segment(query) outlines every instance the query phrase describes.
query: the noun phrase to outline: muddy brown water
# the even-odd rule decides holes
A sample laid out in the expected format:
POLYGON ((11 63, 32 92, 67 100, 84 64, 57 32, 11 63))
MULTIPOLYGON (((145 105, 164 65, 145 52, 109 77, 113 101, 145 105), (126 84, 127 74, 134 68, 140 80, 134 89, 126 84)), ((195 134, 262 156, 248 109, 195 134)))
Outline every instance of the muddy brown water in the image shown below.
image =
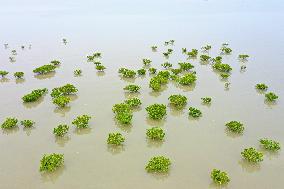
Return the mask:
POLYGON ((140 2, 136 4, 130 1, 102 3, 87 1, 59 3, 52 1, 40 4, 36 1, 23 2, 14 0, 2 4, 0 13, 1 33, 0 40, 2 44, 9 43, 9 49, 0 48, 0 69, 9 71, 7 78, 0 80, 0 117, 1 123, 7 117, 16 117, 20 119, 32 119, 37 123, 33 129, 24 129, 20 126, 10 131, 4 130, 0 133, 0 189, 86 188, 110 189, 119 188, 161 188, 165 189, 176 188, 217 188, 210 180, 210 172, 214 167, 223 170, 229 174, 231 181, 226 187, 234 189, 241 188, 278 189, 283 188, 284 166, 283 149, 276 154, 264 151, 264 161, 258 164, 251 164, 242 160, 240 153, 245 147, 254 147, 261 150, 258 142, 260 138, 266 137, 279 141, 283 148, 284 142, 283 112, 284 80, 283 54, 284 42, 283 33, 284 23, 275 21, 283 16, 283 2, 275 0, 271 2, 237 0, 232 2, 220 1, 171 1, 140 2), (169 61, 176 67, 179 61, 188 61, 194 64, 198 79, 195 85, 188 87, 182 87, 170 82, 161 92, 153 92, 148 88, 149 76, 124 79, 118 76, 117 68, 126 67, 135 69, 142 68, 142 58, 148 58, 153 61, 152 66, 162 71, 161 63, 169 61), (231 84, 228 91, 224 87, 224 83, 208 64, 201 64, 199 60, 187 60, 181 52, 182 46, 188 49, 199 48, 207 43, 213 46, 208 55, 218 56, 220 45, 224 42, 228 42, 233 50, 232 54, 224 57, 224 61, 233 67, 232 75, 228 80, 231 84), (67 83, 73 83, 79 90, 70 103, 70 107, 59 109, 53 104, 49 93, 35 103, 23 104, 21 97, 32 90, 45 87, 49 90, 67 83), (124 92, 122 88, 131 82, 141 86, 141 91, 136 96, 142 99, 142 106, 134 112, 133 120, 131 126, 123 126, 116 123, 111 109, 113 105, 133 96, 124 92), (154 121, 147 118, 145 107, 154 103, 168 104, 167 98, 172 94, 182 94, 188 97, 188 103, 185 109, 177 111, 168 105, 166 118, 161 121, 154 121), (39 169, 39 162, 44 153, 65 153, 65 166, 50 174, 40 174, 39 169), (154 155, 164 155, 170 158, 172 163, 169 173, 163 175, 147 174, 144 168, 148 160, 154 155), (48 63, 55 58, 63 62, 55 73, 36 77, 31 71, 36 67, 48 63), (266 103, 263 95, 255 90, 254 85, 262 81, 269 86, 269 90, 278 94, 279 98, 275 103, 266 103), (145 130, 153 126, 160 126, 165 130, 166 136, 164 142, 152 142, 146 139, 145 130), (109 148, 106 143, 108 132, 122 132, 126 139, 122 148, 109 148), (86 62, 86 56, 96 51, 102 52, 101 60, 108 69, 103 73, 97 73, 94 65, 86 62), (72 120, 80 114, 88 114, 92 116, 89 129, 77 130, 71 125, 72 120), (232 120, 239 120, 246 126, 243 135, 233 135, 226 131, 224 124, 232 120), (70 126, 68 137, 56 138, 52 133, 53 128, 62 122, 70 126), (173 55, 167 60, 161 54, 167 49, 162 42, 175 38, 173 55), (188 106, 198 107, 204 115, 198 119, 188 118, 188 106), (208 106, 201 105, 200 97, 212 96, 212 104, 208 106), (237 55, 243 53, 251 55, 247 63, 238 62, 237 55), (17 71, 25 71, 24 80, 15 80, 12 74, 17 71), (16 62, 8 62, 12 49, 17 49, 16 62), (82 76, 74 78, 73 69, 82 69, 82 76), (158 45, 158 52, 151 52, 151 45, 158 45), (240 71, 241 65, 246 65, 246 71, 240 71), (68 42, 65 46, 61 38, 66 38, 68 42), (25 45, 25 49, 21 50, 21 45, 25 45), (27 47, 32 44, 31 50, 27 47))

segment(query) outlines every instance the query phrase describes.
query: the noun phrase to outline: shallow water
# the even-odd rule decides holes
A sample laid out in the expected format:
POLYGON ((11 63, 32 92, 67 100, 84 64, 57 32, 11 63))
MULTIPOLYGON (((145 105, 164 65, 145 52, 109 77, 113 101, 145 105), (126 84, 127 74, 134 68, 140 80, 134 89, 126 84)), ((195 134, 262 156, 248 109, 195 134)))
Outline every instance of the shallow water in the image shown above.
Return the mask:
POLYGON ((0 116, 1 123, 8 115, 22 119, 32 119, 36 122, 35 129, 24 129, 20 127, 10 131, 2 131, 0 139, 1 155, 0 160, 0 189, 25 188, 34 189, 56 188, 97 188, 102 189, 127 188, 180 188, 217 188, 210 180, 210 171, 214 168, 225 170, 232 180, 226 187, 234 189, 241 188, 278 189, 283 188, 284 166, 284 155, 282 149, 277 153, 264 152, 264 161, 256 165, 243 161, 240 154, 244 148, 253 147, 260 149, 258 142, 260 138, 267 137, 279 141, 284 146, 283 114, 284 110, 283 92, 284 72, 283 60, 284 36, 283 38, 284 24, 278 20, 283 17, 284 3, 280 1, 245 1, 239 0, 229 1, 187 1, 183 0, 146 2, 142 1, 111 1, 100 3, 89 1, 70 1, 62 3, 53 0, 46 2, 14 0, 0 3, 0 24, 2 29, 0 37, 1 44, 9 43, 9 49, 0 48, 0 70, 10 71, 8 78, 0 80, 0 116), (212 69, 210 65, 202 64, 197 60, 190 60, 195 66, 198 78, 196 84, 190 87, 181 87, 169 82, 162 92, 153 92, 148 88, 149 76, 132 79, 123 79, 118 76, 117 71, 119 67, 142 68, 142 58, 151 58, 153 67, 161 69, 160 64, 166 61, 161 54, 166 48, 162 42, 175 38, 174 52, 168 61, 177 66, 178 61, 186 61, 186 57, 181 53, 181 48, 199 48, 206 44, 211 44, 213 48, 208 55, 217 57, 221 43, 228 42, 233 50, 232 54, 224 57, 224 61, 233 67, 232 76, 227 80, 231 83, 229 90, 225 90, 224 83, 212 69), (73 98, 69 108, 58 109, 52 104, 50 94, 46 95, 36 103, 23 104, 20 97, 34 89, 46 87, 50 90, 67 83, 72 83, 80 90, 73 98), (122 126, 116 123, 111 109, 114 103, 119 103, 130 96, 121 89, 129 83, 134 83, 143 87, 137 96, 142 99, 141 109, 135 110, 132 126, 122 126), (157 123, 147 118, 145 107, 156 102, 168 104, 167 98, 172 94, 182 94, 187 96, 189 101, 185 109, 179 112, 168 106, 166 119, 157 123), (65 166, 52 174, 40 174, 39 169, 39 162, 43 154, 52 152, 65 153, 65 166), (149 174, 143 169, 150 158, 156 155, 166 155, 173 161, 168 175, 149 174), (48 63, 55 58, 63 63, 54 73, 43 76, 36 76, 31 72, 35 67, 48 63), (254 90, 254 84, 264 82, 269 86, 269 90, 278 94, 279 98, 275 104, 265 103, 263 95, 254 90), (126 138, 125 145, 117 149, 110 148, 105 144, 108 132, 120 131, 126 138), (148 141, 145 136, 146 129, 158 125, 166 131, 165 141, 158 143, 148 141), (103 53, 102 61, 108 69, 103 73, 96 72, 94 65, 86 62, 86 55, 99 51, 103 53), (224 124, 231 120, 239 120, 245 124, 244 135, 233 135, 225 130, 224 124), (92 116, 89 129, 75 130, 71 123, 74 118, 82 114, 88 114, 92 116), (71 126, 68 138, 55 138, 51 130, 60 123, 65 123, 71 126), (189 106, 199 107, 204 115, 197 120, 188 118, 187 111, 189 106), (15 80, 11 74, 16 71, 25 71, 25 80, 15 80), (247 63, 239 63, 236 56, 243 53, 251 55, 247 63), (209 95, 213 100, 211 106, 201 105, 200 98, 209 95), (17 49, 16 62, 8 62, 12 49, 17 49), (82 77, 73 77, 73 69, 81 68, 83 72, 82 77), (158 46, 158 52, 152 52, 150 48, 153 44, 158 46), (245 72, 241 72, 240 67, 245 64, 247 68, 245 72), (67 38, 68 44, 62 44, 62 38, 67 38), (26 45, 25 49, 21 50, 21 45, 26 45), (31 49, 27 48, 32 43, 31 49))

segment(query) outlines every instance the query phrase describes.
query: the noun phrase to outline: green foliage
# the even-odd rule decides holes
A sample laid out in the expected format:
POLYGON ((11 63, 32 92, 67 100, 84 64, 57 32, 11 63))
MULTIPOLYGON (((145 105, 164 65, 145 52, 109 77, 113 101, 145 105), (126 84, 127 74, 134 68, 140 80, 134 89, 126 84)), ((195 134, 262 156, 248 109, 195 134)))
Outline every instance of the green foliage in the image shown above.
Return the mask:
POLYGON ((256 89, 265 91, 266 89, 267 91, 268 87, 267 85, 263 83, 258 83, 260 84, 256 84, 255 88, 256 86, 256 89))
POLYGON ((134 78, 136 76, 136 72, 133 70, 128 69, 124 68, 120 68, 118 72, 122 74, 123 77, 132 78, 134 78))
POLYGON ((149 66, 150 65, 152 61, 149 59, 144 59, 142 60, 144 65, 145 66, 149 66))
POLYGON ((149 68, 148 70, 150 74, 155 74, 157 70, 158 69, 151 67, 153 68, 149 68))
POLYGON ((177 95, 171 95, 168 99, 170 102, 172 104, 178 108, 180 108, 184 107, 187 103, 187 97, 179 94, 177 95))
POLYGON ((155 104, 148 106, 146 109, 147 113, 148 111, 148 116, 153 119, 162 119, 166 114, 166 105, 162 104, 155 104))
POLYGON ((131 84, 126 86, 122 89, 130 91, 131 92, 138 92, 139 91, 141 87, 137 85, 135 85, 131 84))
POLYGON ((45 74, 51 72, 53 72, 56 68, 57 67, 51 64, 46 64, 48 65, 44 65, 34 69, 33 72, 36 73, 41 74, 45 74))
POLYGON ((222 72, 230 72, 232 69, 230 65, 221 63, 222 62, 215 62, 217 63, 213 64, 213 68, 222 72))
POLYGON ((228 78, 230 75, 231 74, 225 73, 221 73, 220 76, 224 79, 228 78))
POLYGON ((152 172, 163 173, 168 172, 169 168, 171 164, 170 159, 163 156, 155 156, 157 157, 152 157, 149 161, 145 168, 148 172, 152 172))
POLYGON ((128 104, 124 103, 119 103, 121 104, 115 104, 112 109, 113 112, 117 114, 120 113, 124 113, 127 112, 125 113, 131 112, 130 106, 128 104))
POLYGON ((166 62, 160 65, 166 69, 173 67, 172 66, 172 64, 168 62, 166 62))
POLYGON ((100 65, 103 64, 99 61, 94 61, 93 63, 97 66, 98 65, 100 65))
POLYGON ((140 106, 142 104, 140 99, 138 98, 130 98, 130 99, 123 101, 131 107, 131 108, 134 107, 140 106))
POLYGON ((91 118, 90 116, 86 115, 82 115, 80 116, 79 116, 75 119, 72 121, 72 124, 76 126, 78 128, 87 128, 88 126, 89 121, 91 118))
POLYGON ((156 91, 160 90, 162 85, 161 86, 160 78, 158 77, 155 77, 151 78, 149 85, 149 87, 153 89, 155 91, 156 91))
POLYGON ((227 184, 230 180, 230 179, 226 172, 220 171, 222 170, 213 169, 211 173, 211 177, 213 181, 217 184, 224 185, 222 184, 227 184))
POLYGON ((6 76, 9 72, 2 70, 0 70, 0 74, 2 77, 6 76))
POLYGON ((277 151, 281 149, 280 144, 279 142, 265 138, 261 139, 259 140, 261 141, 259 141, 262 147, 268 150, 275 151, 277 151))
POLYGON ((181 62, 177 64, 181 65, 180 66, 180 69, 184 71, 187 71, 195 67, 190 63, 186 62, 181 62))
POLYGON ((70 84, 66 84, 66 85, 52 89, 51 96, 51 97, 55 98, 60 96, 73 94, 77 92, 78 90, 74 85, 70 84))
POLYGON ((202 112, 200 110, 193 107, 189 107, 189 115, 195 118, 197 118, 201 116, 202 114, 202 112))
POLYGON ((205 97, 201 98, 201 99, 204 104, 208 104, 211 103, 212 99, 209 97, 205 97))
POLYGON ((121 133, 109 133, 107 141, 108 144, 115 145, 121 145, 125 140, 125 139, 121 133))
POLYGON ((176 75, 177 75, 182 72, 182 69, 171 69, 171 72, 176 75))
POLYGON ((211 45, 207 45, 200 48, 204 51, 208 51, 212 48, 211 45))
POLYGON ((245 159, 250 162, 252 162, 256 163, 262 161, 263 161, 263 155, 262 153, 257 151, 256 149, 251 147, 251 148, 244 149, 243 153, 242 151, 241 154, 243 157, 245 159))
POLYGON ((138 70, 137 71, 138 75, 145 75, 146 74, 146 70, 144 69, 140 69, 138 70))
POLYGON ((63 136, 68 132, 69 128, 69 126, 64 124, 65 125, 61 124, 59 125, 55 128, 53 129, 53 133, 57 136, 63 137, 61 136, 63 136))
POLYGON ((120 112, 122 113, 117 113, 115 116, 116 120, 117 119, 119 123, 124 124, 130 124, 132 120, 133 116, 131 112, 120 112))
POLYGON ((173 49, 168 49, 167 51, 170 55, 173 51, 173 49))
POLYGON ((23 120, 20 122, 21 124, 22 125, 26 128, 32 127, 35 123, 34 121, 30 120, 23 120))
POLYGON ((17 119, 12 117, 8 117, 8 119, 7 117, 3 123, 2 122, 1 128, 4 129, 9 129, 13 128, 17 126, 18 120, 17 119))
POLYGON ((82 70, 78 69, 74 70, 74 75, 77 76, 81 75, 82 74, 82 70))
POLYGON ((33 102, 38 100, 43 95, 49 91, 45 88, 42 89, 38 89, 34 90, 30 93, 23 96, 22 99, 24 102, 33 102))
POLYGON ((271 102, 276 100, 278 97, 275 93, 271 92, 265 94, 266 100, 271 101, 271 102))
POLYGON ((14 75, 14 77, 19 79, 23 77, 24 76, 24 72, 15 72, 14 75))
POLYGON ((151 48, 154 52, 155 51, 157 50, 157 46, 151 46, 151 48))
POLYGON ((166 57, 167 57, 171 54, 169 52, 165 52, 162 54, 166 57))
POLYGON ((165 81, 162 81, 163 84, 167 83, 168 78, 169 80, 170 72, 168 71, 159 71, 157 75, 157 77, 163 78, 165 81))
POLYGON ((179 84, 184 85, 188 85, 193 84, 196 80, 196 74, 190 73, 185 75, 179 79, 179 84))
POLYGON ((218 56, 212 59, 213 61, 213 62, 217 63, 217 62, 221 63, 222 61, 222 56, 218 56))
POLYGON ((103 65, 96 65, 96 70, 101 71, 103 71, 107 68, 103 65))
POLYGON ((162 128, 157 127, 153 127, 149 129, 148 128, 146 134, 148 138, 152 139, 153 140, 163 140, 163 139, 165 135, 165 134, 162 128))
POLYGON ((227 123, 226 122, 226 127, 231 131, 237 133, 242 133, 244 131, 244 127, 243 124, 237 121, 231 121, 227 123))
POLYGON ((241 54, 237 57, 242 60, 247 60, 245 59, 249 58, 249 55, 245 54, 241 54))
POLYGON ((51 64, 55 66, 62 64, 61 63, 61 62, 57 60, 53 60, 52 62, 51 60, 51 64))
POLYGON ((91 62, 95 60, 96 58, 100 58, 101 57, 101 53, 100 52, 96 52, 91 55, 87 56, 88 61, 91 62))
POLYGON ((197 49, 193 49, 189 52, 187 52, 187 55, 191 58, 196 58, 198 54, 198 50, 197 49))
MULTIPOLYGON (((115 117, 120 123, 125 124, 130 124, 133 117, 132 113, 131 112, 131 108, 130 110, 132 104, 130 105, 126 103, 121 103, 119 104, 115 104, 112 109, 115 114, 116 114, 115 117)), ((136 102, 131 102, 134 103, 136 102)))
POLYGON ((200 60, 205 62, 209 60, 210 60, 211 57, 207 55, 200 55, 200 60))
POLYGON ((58 154, 54 153, 49 155, 47 154, 45 154, 41 160, 40 163, 40 171, 46 171, 50 172, 54 171, 58 168, 64 164, 64 155, 62 154, 58 154))
POLYGON ((228 47, 227 48, 227 44, 223 44, 221 48, 221 52, 225 54, 230 54, 232 51, 232 49, 228 47))
POLYGON ((57 105, 59 107, 65 107, 70 101, 70 97, 64 96, 60 96, 56 97, 53 99, 53 103, 57 105))

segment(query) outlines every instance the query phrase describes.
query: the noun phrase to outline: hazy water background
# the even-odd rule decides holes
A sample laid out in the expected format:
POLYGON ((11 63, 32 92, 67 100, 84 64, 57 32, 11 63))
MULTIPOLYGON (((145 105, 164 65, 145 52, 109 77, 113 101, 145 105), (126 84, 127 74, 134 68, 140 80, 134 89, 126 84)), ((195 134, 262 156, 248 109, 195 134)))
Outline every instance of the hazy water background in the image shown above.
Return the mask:
POLYGON ((0 138, 0 188, 41 188, 97 188, 101 189, 124 188, 214 188, 209 175, 210 171, 214 168, 226 170, 232 179, 227 188, 283 188, 284 166, 283 150, 276 154, 265 152, 264 161, 257 165, 250 165, 241 160, 240 152, 247 147, 259 147, 258 140, 263 137, 276 139, 284 146, 283 107, 284 80, 283 51, 284 46, 283 1, 248 1, 242 0, 222 1, 188 1, 184 0, 168 1, 107 1, 103 2, 83 1, 0 1, 0 44, 9 43, 10 49, 0 48, 0 70, 9 70, 8 80, 1 80, 0 109, 1 123, 7 116, 14 116, 20 119, 34 119, 37 125, 31 130, 23 130, 21 126, 12 132, 2 132, 0 138), (224 83, 212 70, 210 65, 201 65, 198 60, 191 61, 196 67, 198 79, 195 86, 188 88, 177 87, 171 82, 162 93, 154 93, 148 88, 149 76, 125 81, 118 77, 117 69, 123 66, 137 69, 142 67, 142 58, 149 58, 153 60, 153 66, 161 69, 160 64, 166 61, 161 54, 165 49, 163 41, 175 38, 174 53, 168 60, 175 65, 180 61, 186 61, 186 57, 181 54, 181 48, 199 48, 207 43, 214 46, 209 55, 216 56, 222 43, 227 41, 233 50, 233 54, 224 57, 224 62, 231 64, 233 68, 232 76, 228 79, 231 84, 229 91, 224 90, 224 83), (45 87, 50 89, 72 82, 79 90, 77 97, 70 103, 70 107, 60 111, 53 106, 49 93, 38 103, 23 105, 21 97, 32 90, 45 87), (143 87, 138 97, 144 102, 140 111, 135 111, 132 127, 123 127, 115 123, 111 109, 112 105, 122 101, 128 97, 122 89, 127 83, 135 83, 143 87), (178 93, 185 94, 190 100, 184 111, 175 111, 169 107, 166 121, 156 123, 147 119, 145 107, 155 102, 168 104, 168 96, 178 93), (65 153, 65 167, 53 174, 41 175, 38 170, 40 160, 43 154, 52 152, 65 153), (155 155, 166 155, 173 161, 169 175, 157 176, 145 173, 144 168, 149 158, 155 155), (32 71, 35 67, 48 63, 54 59, 60 59, 62 64, 55 74, 50 74, 47 78, 35 77, 32 71), (145 139, 145 129, 158 124, 166 130, 166 137, 163 143, 151 143, 145 139), (122 132, 126 138, 124 148, 117 151, 111 151, 106 144, 107 133, 114 131, 122 132), (90 129, 77 133, 71 125, 72 120, 79 114, 89 114, 93 116, 90 129), (269 89, 280 96, 274 105, 264 103, 264 96, 254 89, 254 85, 259 82, 265 82, 269 89), (102 61, 108 68, 104 74, 98 74, 91 63, 86 63, 86 55, 98 51, 103 52, 102 61), (225 131, 224 123, 231 120, 241 120, 245 125, 245 133, 241 136, 233 136, 225 131), (60 123, 65 123, 71 126, 69 138, 62 140, 56 140, 51 130, 60 123), (190 105, 202 109, 203 115, 199 120, 188 119, 187 109, 190 105), (236 59, 239 53, 250 54, 246 72, 240 72, 241 63, 236 59), (11 73, 16 71, 24 71, 26 75, 23 82, 16 82, 11 73), (211 96, 213 100, 211 107, 201 105, 200 98, 204 96, 211 96), (18 53, 15 63, 10 63, 8 58, 14 48, 18 53), (72 71, 80 67, 83 71, 82 77, 74 77, 72 71), (153 53, 149 47, 154 44, 158 45, 158 52, 153 53), (19 46, 32 44, 32 49, 21 50, 19 46), (62 44, 62 38, 67 38, 68 45, 62 44))

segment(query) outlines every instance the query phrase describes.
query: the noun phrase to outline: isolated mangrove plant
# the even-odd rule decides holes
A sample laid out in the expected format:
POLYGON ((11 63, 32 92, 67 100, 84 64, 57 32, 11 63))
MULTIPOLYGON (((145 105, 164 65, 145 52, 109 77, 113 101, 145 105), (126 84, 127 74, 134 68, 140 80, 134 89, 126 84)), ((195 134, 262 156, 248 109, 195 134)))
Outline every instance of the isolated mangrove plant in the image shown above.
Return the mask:
POLYGON ((278 100, 278 97, 275 93, 271 92, 265 94, 266 100, 272 102, 276 100, 277 98, 278 100))
POLYGON ((24 72, 15 72, 14 75, 15 78, 19 79, 23 78, 24 74, 24 72))
POLYGON ((160 65, 166 69, 173 67, 172 66, 172 64, 168 62, 166 62, 160 65))
POLYGON ((25 102, 32 102, 36 101, 46 93, 48 92, 47 88, 42 88, 44 89, 38 89, 34 90, 30 93, 23 96, 22 99, 25 102))
POLYGON ((176 75, 180 74, 182 71, 182 69, 178 68, 180 69, 171 69, 171 72, 176 75))
POLYGON ((146 69, 142 69, 144 68, 137 70, 138 75, 145 75, 146 73, 146 69))
POLYGON ((211 45, 206 45, 200 48, 204 51, 208 51, 212 48, 211 45))
POLYGON ((192 73, 189 73, 183 76, 179 79, 179 84, 184 85, 189 85, 193 84, 196 80, 196 74, 192 73))
POLYGON ((46 64, 48 65, 44 65, 34 69, 33 72, 39 74, 44 74, 52 72, 56 69, 56 66, 55 66, 51 64, 46 64))
POLYGON ((147 112, 149 117, 153 119, 161 119, 167 114, 166 111, 166 105, 162 104, 156 104, 158 103, 151 105, 147 107, 146 106, 146 110, 147 112))
POLYGON ((220 75, 223 79, 227 79, 230 75, 231 74, 225 73, 221 73, 220 75))
POLYGON ((142 60, 144 65, 145 66, 149 66, 150 65, 152 61, 149 59, 144 59, 142 60))
POLYGON ((204 104, 210 104, 212 100, 211 97, 202 97, 201 99, 204 104))
POLYGON ((187 52, 187 54, 189 57, 190 58, 196 58, 198 54, 198 50, 197 49, 193 49, 189 52, 187 52))
POLYGON ((215 183, 220 185, 227 184, 230 180, 230 179, 227 173, 223 171, 215 169, 213 169, 211 173, 211 178, 214 182, 215 183))
POLYGON ((22 126, 23 125, 25 128, 29 128, 31 127, 36 123, 34 121, 30 120, 23 120, 20 122, 22 126))
POLYGON ((130 108, 131 108, 129 104, 123 103, 119 103, 121 104, 115 104, 112 109, 115 114, 115 117, 117 121, 123 124, 130 124, 133 116, 130 108))
POLYGON ((232 51, 232 49, 228 47, 228 45, 227 44, 223 44, 220 50, 221 50, 221 53, 226 54, 230 54, 232 51))
POLYGON ((74 75, 76 76, 80 76, 82 74, 82 70, 78 69, 74 70, 74 75))
POLYGON ((269 139, 265 138, 261 139, 259 141, 262 147, 268 150, 275 151, 277 151, 281 149, 280 144, 279 142, 269 139))
POLYGON ((181 70, 186 71, 190 70, 191 69, 195 67, 190 63, 186 62, 180 62, 178 63, 179 65, 181 70))
POLYGON ((260 90, 264 91, 268 89, 268 86, 267 85, 263 83, 258 83, 260 84, 256 84, 255 88, 259 90, 260 90))
POLYGON ((178 108, 180 108, 184 107, 187 103, 187 97, 179 94, 175 95, 171 95, 168 99, 172 105, 173 105, 178 108))
POLYGON ((207 55, 203 55, 205 54, 201 55, 200 56, 200 60, 204 62, 209 61, 211 57, 207 55))
POLYGON ((158 47, 154 45, 155 46, 151 46, 151 49, 154 51, 156 51, 158 47))
POLYGON ((59 107, 65 107, 70 101, 71 100, 70 97, 64 96, 60 96, 53 98, 53 104, 57 105, 59 107))
POLYGON ((65 124, 61 124, 59 125, 55 128, 53 130, 54 135, 61 137, 68 133, 69 127, 69 126, 65 124))
POLYGON ((139 91, 141 87, 137 85, 130 84, 130 85, 125 86, 123 89, 128 91, 131 92, 138 92, 139 91))
POLYGON ((187 49, 186 48, 182 48, 182 52, 183 54, 187 53, 187 49))
POLYGON ((60 167, 63 166, 64 162, 64 155, 62 154, 58 154, 55 153, 51 154, 44 154, 44 155, 40 162, 40 171, 45 171, 50 172, 54 171, 60 167))
POLYGON ((61 64, 61 62, 57 60, 52 60, 50 63, 55 66, 57 66, 61 64))
POLYGON ((138 98, 131 98, 124 101, 125 104, 126 102, 127 106, 128 104, 130 108, 132 108, 140 106, 142 103, 140 99, 138 98))
POLYGON ((0 70, 0 73, 1 77, 5 77, 9 72, 2 70, 0 70))
POLYGON ((136 72, 133 70, 132 70, 125 68, 120 68, 118 72, 118 73, 122 74, 123 77, 132 78, 134 78, 136 76, 136 72))
POLYGON ((121 145, 125 140, 125 139, 121 133, 109 133, 107 140, 107 144, 114 145, 121 145))
POLYGON ((241 60, 247 60, 248 57, 249 59, 249 55, 245 54, 241 54, 237 57, 241 60))
POLYGON ((85 115, 80 115, 82 116, 77 116, 72 122, 72 124, 76 126, 78 128, 87 128, 88 126, 89 121, 91 118, 91 116, 85 115))
POLYGON ((243 150, 245 151, 241 152, 241 154, 243 157, 245 159, 250 162, 256 163, 259 162, 263 161, 263 154, 255 149, 256 148, 249 147, 251 148, 247 148, 243 150))
POLYGON ((1 124, 1 128, 4 129, 10 129, 16 127, 18 122, 18 119, 17 119, 13 117, 10 117, 6 118, 4 122, 1 124))
POLYGON ((244 127, 242 123, 237 121, 231 121, 225 124, 227 128, 231 131, 235 133, 242 133, 244 131, 244 127))
POLYGON ((154 156, 156 157, 152 157, 149 161, 145 168, 147 171, 148 172, 164 173, 169 171, 169 168, 171 164, 171 162, 169 158, 162 156, 154 156))
POLYGON ((107 68, 103 65, 96 65, 96 70, 101 71, 103 71, 107 68))
POLYGON ((201 116, 202 116, 202 112, 198 109, 193 107, 189 107, 189 116, 194 117, 192 118, 197 118, 201 116))
POLYGON ((74 85, 70 84, 66 84, 66 85, 52 89, 51 96, 52 97, 54 98, 65 95, 75 94, 78 90, 74 85))
POLYGON ((155 74, 157 71, 157 69, 152 67, 148 69, 149 73, 151 74, 155 74))
POLYGON ((153 127, 149 129, 147 129, 146 135, 149 139, 156 140, 163 140, 165 135, 165 133, 162 128, 157 127, 153 127))

